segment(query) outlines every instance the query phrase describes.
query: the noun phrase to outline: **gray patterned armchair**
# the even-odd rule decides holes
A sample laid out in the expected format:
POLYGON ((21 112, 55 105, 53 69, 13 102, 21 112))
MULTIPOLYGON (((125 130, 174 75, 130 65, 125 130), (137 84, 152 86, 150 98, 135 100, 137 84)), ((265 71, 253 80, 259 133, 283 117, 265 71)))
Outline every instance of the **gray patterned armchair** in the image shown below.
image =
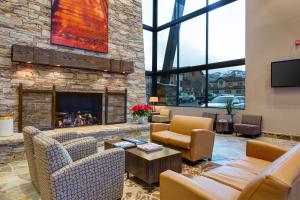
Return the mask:
POLYGON ((125 165, 125 153, 123 149, 117 149, 107 150, 103 152, 94 154, 76 161, 74 162, 64 146, 53 139, 41 134, 39 134, 33 138, 36 159, 37 169, 40 186, 42 200, 112 200, 121 199, 123 191, 123 185, 125 165))
MULTIPOLYGON (((75 161, 97 152, 97 140, 92 137, 87 137, 79 138, 79 134, 75 132, 65 133, 61 133, 49 132, 46 137, 52 138, 61 143, 65 148, 69 154, 71 158, 75 161)), ((24 143, 25 147, 25 151, 31 177, 32 183, 38 192, 40 192, 39 182, 38 180, 37 169, 35 161, 36 156, 35 155, 35 151, 33 141, 34 136, 39 135, 46 135, 41 131, 34 127, 28 126, 23 129, 24 143)))

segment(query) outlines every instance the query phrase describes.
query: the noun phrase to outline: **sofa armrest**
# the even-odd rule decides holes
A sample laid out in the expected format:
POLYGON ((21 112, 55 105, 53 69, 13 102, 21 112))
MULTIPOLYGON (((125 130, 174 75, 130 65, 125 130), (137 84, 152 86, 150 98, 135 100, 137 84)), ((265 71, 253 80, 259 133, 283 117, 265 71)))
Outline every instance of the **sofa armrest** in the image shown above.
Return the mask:
POLYGON ((215 137, 215 133, 211 131, 203 129, 193 129, 191 132, 191 147, 192 155, 196 156, 195 158, 195 162, 199 157, 209 158, 210 160, 212 157, 213 150, 215 137))
POLYGON ((150 126, 150 133, 155 132, 163 131, 165 130, 169 130, 169 126, 170 126, 169 124, 161 123, 151 123, 150 126))
POLYGON ((169 170, 164 172, 160 175, 160 199, 163 200, 181 200, 185 199, 192 200, 215 200, 217 199, 213 194, 211 191, 208 191, 203 188, 199 185, 194 182, 190 179, 182 175, 172 171, 169 170))
POLYGON ((93 154, 97 153, 97 141, 95 138, 91 137, 82 137, 84 138, 79 138, 72 140, 70 140, 64 143, 62 143, 70 155, 73 161, 75 161, 84 158, 93 154))
POLYGON ((51 131, 44 133, 49 137, 54 139, 61 143, 71 140, 76 139, 80 136, 79 135, 77 132, 59 133, 58 133, 51 131))
POLYGON ((252 140, 248 140, 246 146, 246 154, 247 156, 256 158, 272 162, 287 152, 287 149, 286 149, 270 144, 259 141, 252 140))
POLYGON ((123 184, 125 165, 125 151, 122 149, 116 148, 99 153, 98 153, 72 163, 51 174, 50 179, 53 190, 54 199, 59 200, 88 199, 121 199, 123 191, 123 184))

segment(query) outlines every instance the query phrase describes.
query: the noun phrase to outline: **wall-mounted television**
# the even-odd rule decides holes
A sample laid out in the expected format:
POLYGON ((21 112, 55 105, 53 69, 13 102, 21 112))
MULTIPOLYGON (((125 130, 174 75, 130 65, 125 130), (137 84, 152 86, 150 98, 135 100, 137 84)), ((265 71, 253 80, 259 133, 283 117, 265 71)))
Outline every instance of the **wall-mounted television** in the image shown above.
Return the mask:
POLYGON ((296 59, 294 60, 280 61, 276 62, 272 62, 271 67, 271 86, 274 87, 300 87, 300 59, 296 59))

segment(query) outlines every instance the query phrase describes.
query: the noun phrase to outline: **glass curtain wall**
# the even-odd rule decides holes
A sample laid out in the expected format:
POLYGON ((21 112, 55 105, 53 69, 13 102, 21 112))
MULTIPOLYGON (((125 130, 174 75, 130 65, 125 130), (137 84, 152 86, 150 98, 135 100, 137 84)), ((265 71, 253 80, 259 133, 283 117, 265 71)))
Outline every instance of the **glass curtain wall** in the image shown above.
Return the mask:
POLYGON ((154 96, 159 96, 159 105, 178 106, 205 107, 224 108, 228 102, 232 103, 236 109, 245 109, 245 34, 245 0, 142 0, 143 11, 145 59, 145 63, 147 86, 147 97, 154 96))

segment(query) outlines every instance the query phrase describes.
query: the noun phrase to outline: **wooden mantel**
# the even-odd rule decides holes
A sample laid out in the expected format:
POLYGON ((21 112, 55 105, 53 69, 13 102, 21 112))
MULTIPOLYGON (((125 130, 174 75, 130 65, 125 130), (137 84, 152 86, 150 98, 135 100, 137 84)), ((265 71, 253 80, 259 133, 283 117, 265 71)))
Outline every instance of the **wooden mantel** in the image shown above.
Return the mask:
POLYGON ((104 58, 93 56, 64 52, 59 51, 50 49, 45 49, 37 47, 30 46, 16 45, 12 45, 12 62, 20 62, 36 64, 43 65, 49 65, 54 66, 74 68, 94 70, 115 73, 129 74, 134 72, 134 63, 129 61, 117 60, 104 58))

